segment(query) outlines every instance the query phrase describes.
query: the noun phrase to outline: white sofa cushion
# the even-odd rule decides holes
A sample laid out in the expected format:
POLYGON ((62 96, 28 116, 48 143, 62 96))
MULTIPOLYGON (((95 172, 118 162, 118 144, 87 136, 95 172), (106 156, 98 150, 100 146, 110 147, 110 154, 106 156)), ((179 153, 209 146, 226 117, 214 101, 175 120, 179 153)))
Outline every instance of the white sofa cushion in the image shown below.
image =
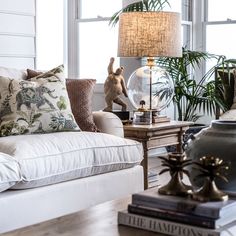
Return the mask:
POLYGON ((142 159, 143 153, 142 145, 138 142, 122 138, 107 134, 87 132, 59 132, 61 133, 40 134, 36 134, 20 136, 16 136, 2 137, 0 140, 0 151, 9 154, 19 161, 23 181, 13 187, 18 189, 36 187, 60 182, 72 179, 84 177, 132 167, 140 163, 142 159))
POLYGON ((21 180, 21 174, 20 176, 19 166, 16 160, 12 157, 6 154, 2 153, 0 153, 0 192, 1 192, 9 188, 14 185, 21 180))

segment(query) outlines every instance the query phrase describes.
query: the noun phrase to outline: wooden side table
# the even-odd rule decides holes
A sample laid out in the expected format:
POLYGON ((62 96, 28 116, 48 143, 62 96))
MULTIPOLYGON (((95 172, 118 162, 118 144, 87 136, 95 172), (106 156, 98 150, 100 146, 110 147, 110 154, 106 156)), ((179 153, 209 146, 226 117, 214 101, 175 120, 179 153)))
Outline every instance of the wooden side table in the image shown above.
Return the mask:
POLYGON ((144 189, 148 189, 148 150, 160 147, 164 147, 172 145, 176 145, 178 152, 182 152, 183 136, 185 132, 193 122, 177 121, 169 121, 171 122, 166 122, 148 125, 124 125, 124 137, 135 140, 141 142, 143 146, 144 152, 144 158, 141 164, 144 169, 144 189))

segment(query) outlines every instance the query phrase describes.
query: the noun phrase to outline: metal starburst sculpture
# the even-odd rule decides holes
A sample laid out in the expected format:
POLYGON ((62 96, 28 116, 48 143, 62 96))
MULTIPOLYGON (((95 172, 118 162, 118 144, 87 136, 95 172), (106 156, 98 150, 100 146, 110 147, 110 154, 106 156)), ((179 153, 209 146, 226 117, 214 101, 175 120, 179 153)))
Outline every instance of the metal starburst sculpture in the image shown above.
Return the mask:
POLYGON ((188 176, 189 177, 190 175, 188 170, 184 169, 185 167, 190 165, 192 164, 192 160, 186 158, 186 156, 182 153, 171 153, 166 157, 159 157, 162 161, 162 165, 160 166, 166 167, 160 171, 159 175, 160 175, 166 172, 169 172, 171 177, 170 181, 164 186, 160 187, 158 190, 159 193, 165 195, 166 195, 186 196, 192 193, 192 187, 183 183, 182 179, 184 174, 188 176))
POLYGON ((225 176, 226 171, 229 169, 229 163, 226 163, 221 159, 217 157, 213 157, 213 156, 209 157, 203 156, 203 157, 199 159, 199 162, 193 162, 194 165, 196 165, 195 169, 197 169, 200 173, 195 177, 198 178, 204 178, 204 185, 197 191, 193 194, 193 199, 200 201, 223 201, 228 199, 228 195, 221 191, 220 191, 216 185, 215 180, 217 178, 219 178, 227 182, 228 182, 227 178, 225 176))

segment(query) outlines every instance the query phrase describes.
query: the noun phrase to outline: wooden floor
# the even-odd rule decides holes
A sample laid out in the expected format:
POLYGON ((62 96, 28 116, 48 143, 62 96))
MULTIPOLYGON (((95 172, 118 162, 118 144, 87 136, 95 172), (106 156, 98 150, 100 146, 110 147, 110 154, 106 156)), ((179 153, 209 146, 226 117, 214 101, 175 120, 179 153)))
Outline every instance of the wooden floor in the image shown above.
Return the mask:
POLYGON ((161 167, 161 162, 159 158, 157 157, 150 157, 148 161, 149 161, 149 188, 151 187, 160 186, 167 183, 168 182, 170 178, 168 173, 167 173, 160 175, 159 174, 160 170, 164 167, 161 167), (152 175, 156 173, 156 176, 152 176, 152 175))
POLYGON ((129 197, 108 202, 104 203, 88 209, 72 214, 31 226, 21 229, 13 231, 8 233, 2 234, 2 236, 158 236, 162 234, 160 234, 124 226, 117 226, 117 212, 126 209, 128 204, 132 201, 130 195, 129 197))

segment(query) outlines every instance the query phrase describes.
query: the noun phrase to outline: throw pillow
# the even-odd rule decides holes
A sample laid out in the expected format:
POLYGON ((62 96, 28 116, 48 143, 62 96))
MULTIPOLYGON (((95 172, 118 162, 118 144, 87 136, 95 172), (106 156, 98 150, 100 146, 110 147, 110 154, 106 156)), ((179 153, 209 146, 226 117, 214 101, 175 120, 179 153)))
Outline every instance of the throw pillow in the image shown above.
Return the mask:
POLYGON ((236 109, 236 69, 233 70, 234 80, 234 85, 232 90, 233 90, 234 97, 233 98, 233 105, 232 103, 231 109, 236 109))
POLYGON ((29 69, 27 69, 27 76, 26 80, 30 80, 32 78, 40 75, 44 73, 42 72, 29 69))
MULTIPOLYGON (((71 105, 72 111, 76 121, 80 128, 84 131, 97 132, 98 130, 94 122, 92 112, 92 98, 96 80, 90 79, 67 79, 66 81, 66 85, 71 105)), ((27 77, 28 80, 32 78, 41 74, 42 74, 42 72, 36 71, 29 69, 27 69, 28 76, 27 77)))
POLYGON ((0 136, 16 135, 20 134, 43 133, 59 131, 69 131, 80 130, 73 116, 66 88, 64 75, 63 71, 64 67, 60 66, 36 77, 32 77, 30 81, 24 80, 14 79, 6 77, 0 77, 0 136))
POLYGON ((86 131, 97 132, 98 130, 94 122, 93 116, 92 113, 92 98, 96 80, 90 79, 67 79, 66 81, 66 85, 71 104, 72 111, 74 115, 76 121, 79 126, 80 126, 81 130, 86 131))

